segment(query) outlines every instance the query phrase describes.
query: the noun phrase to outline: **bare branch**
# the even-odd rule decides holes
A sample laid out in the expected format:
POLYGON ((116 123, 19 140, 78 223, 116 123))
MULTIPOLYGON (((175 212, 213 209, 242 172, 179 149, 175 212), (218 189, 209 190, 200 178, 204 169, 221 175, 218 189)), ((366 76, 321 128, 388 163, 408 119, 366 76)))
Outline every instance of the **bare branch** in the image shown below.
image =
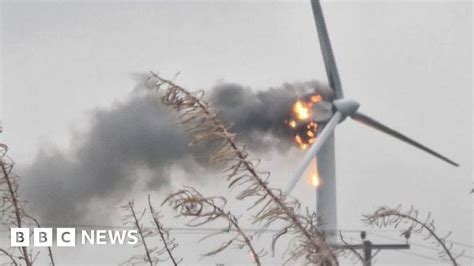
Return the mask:
MULTIPOLYGON (((137 231, 140 237, 140 242, 143 247, 145 254, 144 261, 149 263, 150 266, 154 266, 154 261, 151 255, 154 250, 149 248, 147 244, 146 239, 150 235, 141 224, 141 220, 145 213, 145 209, 141 214, 137 215, 134 205, 134 201, 132 200, 122 207, 122 208, 128 211, 129 214, 124 217, 124 225, 132 225, 137 231)), ((135 256, 131 258, 126 262, 124 262, 124 265, 135 264, 133 262, 142 258, 135 256)))
MULTIPOLYGON (((47 248, 48 250, 48 255, 50 259, 50 262, 52 266, 55 266, 54 258, 52 250, 52 248, 48 246, 47 248)), ((38 228, 40 228, 42 227, 37 219, 27 214, 25 214, 25 217, 31 220, 35 223, 38 228)))
POLYGON ((364 259, 360 253, 358 252, 346 242, 343 236, 341 231, 339 231, 339 234, 341 242, 347 247, 363 265, 365 264, 364 259))
POLYGON ((17 266, 18 264, 13 255, 12 255, 8 252, 5 250, 0 248, 0 253, 2 253, 10 259, 13 265, 17 266))
MULTIPOLYGON (((0 192, 4 192, 3 193, 0 205, 0 216, 2 223, 6 224, 8 228, 15 227, 19 228, 23 226, 23 217, 25 216, 24 207, 24 202, 20 201, 18 195, 18 183, 19 177, 15 175, 12 171, 14 164, 13 160, 6 155, 8 149, 7 145, 0 143, 0 170, 1 174, 0 179, 0 185, 6 185, 6 188, 2 188, 0 192)), ((28 247, 21 247, 20 251, 22 255, 21 257, 27 266, 32 266, 32 260, 27 248, 28 247)))
POLYGON ((445 237, 440 237, 435 231, 434 220, 429 213, 425 219, 419 219, 418 211, 412 207, 408 211, 402 212, 401 210, 401 206, 394 208, 384 206, 377 209, 373 214, 367 215, 363 215, 363 221, 368 225, 381 227, 391 226, 397 229, 401 224, 408 226, 404 231, 404 234, 409 234, 412 232, 420 234, 427 232, 424 236, 425 240, 432 238, 434 239, 437 246, 441 248, 439 254, 441 259, 449 259, 453 265, 458 265, 456 258, 462 255, 462 252, 456 257, 451 250, 452 245, 448 246, 445 241, 450 234, 449 232, 445 237))
POLYGON ((164 246, 164 248, 170 259, 175 266, 183 260, 179 259, 176 259, 173 254, 172 251, 176 248, 178 244, 176 243, 175 239, 170 238, 170 234, 169 233, 163 226, 160 222, 159 220, 159 216, 158 212, 156 212, 151 203, 150 196, 149 194, 148 196, 148 203, 150 212, 152 216, 153 222, 155 225, 159 234, 164 246))

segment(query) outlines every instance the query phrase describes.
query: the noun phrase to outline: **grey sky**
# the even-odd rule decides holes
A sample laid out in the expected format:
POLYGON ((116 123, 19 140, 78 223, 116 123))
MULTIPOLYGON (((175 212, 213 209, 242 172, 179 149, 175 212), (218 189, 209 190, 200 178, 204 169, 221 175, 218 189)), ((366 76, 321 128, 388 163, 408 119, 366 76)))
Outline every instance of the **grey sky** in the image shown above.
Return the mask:
MULTIPOLYGON (((71 137, 71 130, 87 130, 89 113, 96 108, 108 108, 115 102, 126 98, 135 85, 129 73, 154 70, 170 77, 180 70, 179 83, 193 90, 210 88, 219 81, 237 82, 260 90, 286 82, 326 79, 309 4, 303 1, 270 3, 266 2, 195 2, 183 3, 99 2, 16 2, 2 1, 2 78, 4 134, 3 139, 10 147, 12 156, 20 167, 25 167, 41 148, 71 149, 77 145, 71 137)), ((337 129, 337 157, 339 218, 341 229, 361 229, 360 216, 383 204, 415 206, 423 212, 432 212, 440 231, 454 231, 451 239, 472 245, 472 196, 468 194, 472 185, 472 50, 472 10, 470 2, 348 2, 322 3, 346 95, 361 101, 361 110, 452 158, 461 164, 461 168, 454 168, 406 145, 351 121, 345 123, 337 129)), ((273 171, 272 185, 285 186, 301 153, 293 151, 286 154, 263 154, 264 167, 273 171)), ((406 254, 385 252, 378 255, 379 264, 394 263, 418 264, 431 262, 406 254)), ((107 262, 113 251, 101 253, 88 248, 77 254, 70 254, 77 263, 107 262)), ((313 207, 315 197, 311 189, 301 182, 295 192, 303 202, 313 207)), ((192 249, 194 238, 183 244, 183 255, 192 249)), ((434 251, 414 248, 412 251, 436 256, 434 251)), ((222 256, 202 262, 234 261, 222 256)), ((201 184, 206 192, 219 193, 225 189, 216 190, 201 184)))

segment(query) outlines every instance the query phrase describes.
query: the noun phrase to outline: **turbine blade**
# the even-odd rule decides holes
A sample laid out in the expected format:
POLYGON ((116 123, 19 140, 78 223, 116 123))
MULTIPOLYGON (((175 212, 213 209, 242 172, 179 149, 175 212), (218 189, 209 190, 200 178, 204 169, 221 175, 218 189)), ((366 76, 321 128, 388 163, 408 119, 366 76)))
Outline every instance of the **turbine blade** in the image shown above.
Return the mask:
POLYGON ((285 190, 285 195, 288 195, 297 183, 313 159, 317 154, 320 150, 323 145, 335 129, 337 125, 342 119, 342 115, 340 112, 336 112, 333 116, 325 126, 321 132, 317 135, 316 140, 309 149, 306 154, 302 162, 295 175, 289 184, 286 191, 285 190))
POLYGON ((388 127, 368 116, 359 112, 358 112, 351 118, 359 122, 389 135, 418 148, 450 164, 456 166, 460 165, 444 156, 425 146, 420 143, 413 140, 399 132, 396 131, 388 127))
POLYGON ((342 87, 336 63, 327 29, 322 10, 319 0, 312 0, 311 2, 313 13, 314 18, 317 30, 320 46, 324 61, 329 84, 334 91, 336 100, 337 99, 343 98, 343 94, 342 87))

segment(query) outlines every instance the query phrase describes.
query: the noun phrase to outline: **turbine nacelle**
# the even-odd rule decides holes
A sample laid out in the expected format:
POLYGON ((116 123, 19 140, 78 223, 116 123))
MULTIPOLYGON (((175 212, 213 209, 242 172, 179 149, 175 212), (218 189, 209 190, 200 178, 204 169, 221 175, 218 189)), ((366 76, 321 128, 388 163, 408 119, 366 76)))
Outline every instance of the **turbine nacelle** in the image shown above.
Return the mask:
POLYGON ((338 99, 333 102, 334 108, 342 114, 343 118, 343 119, 349 116, 349 117, 353 117, 356 113, 360 106, 359 102, 349 99, 341 98, 343 99, 338 99))
POLYGON ((326 123, 331 119, 335 112, 339 111, 342 115, 342 121, 347 117, 353 117, 356 113, 360 106, 359 102, 355 101, 356 100, 341 98, 343 99, 337 99, 332 102, 326 101, 324 100, 314 104, 313 107, 313 118, 314 122, 319 123, 326 123))

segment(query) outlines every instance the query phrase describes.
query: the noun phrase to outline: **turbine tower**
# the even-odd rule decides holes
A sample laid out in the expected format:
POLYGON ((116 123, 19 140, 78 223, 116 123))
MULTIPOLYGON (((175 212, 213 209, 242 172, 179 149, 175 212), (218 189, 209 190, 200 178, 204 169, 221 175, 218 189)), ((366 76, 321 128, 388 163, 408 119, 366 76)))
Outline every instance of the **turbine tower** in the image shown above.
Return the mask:
POLYGON ((448 158, 396 131, 368 116, 358 111, 359 107, 359 103, 355 101, 344 98, 342 86, 337 68, 322 10, 319 0, 311 0, 312 9, 325 66, 328 82, 334 96, 329 109, 326 111, 332 114, 324 121, 316 121, 322 126, 322 130, 318 132, 316 140, 308 150, 295 175, 284 194, 288 195, 316 156, 318 165, 321 183, 317 188, 317 213, 324 221, 321 229, 330 235, 337 230, 336 170, 335 157, 335 138, 334 133, 336 126, 348 117, 365 125, 389 135, 426 152, 454 166, 460 166, 448 158))

